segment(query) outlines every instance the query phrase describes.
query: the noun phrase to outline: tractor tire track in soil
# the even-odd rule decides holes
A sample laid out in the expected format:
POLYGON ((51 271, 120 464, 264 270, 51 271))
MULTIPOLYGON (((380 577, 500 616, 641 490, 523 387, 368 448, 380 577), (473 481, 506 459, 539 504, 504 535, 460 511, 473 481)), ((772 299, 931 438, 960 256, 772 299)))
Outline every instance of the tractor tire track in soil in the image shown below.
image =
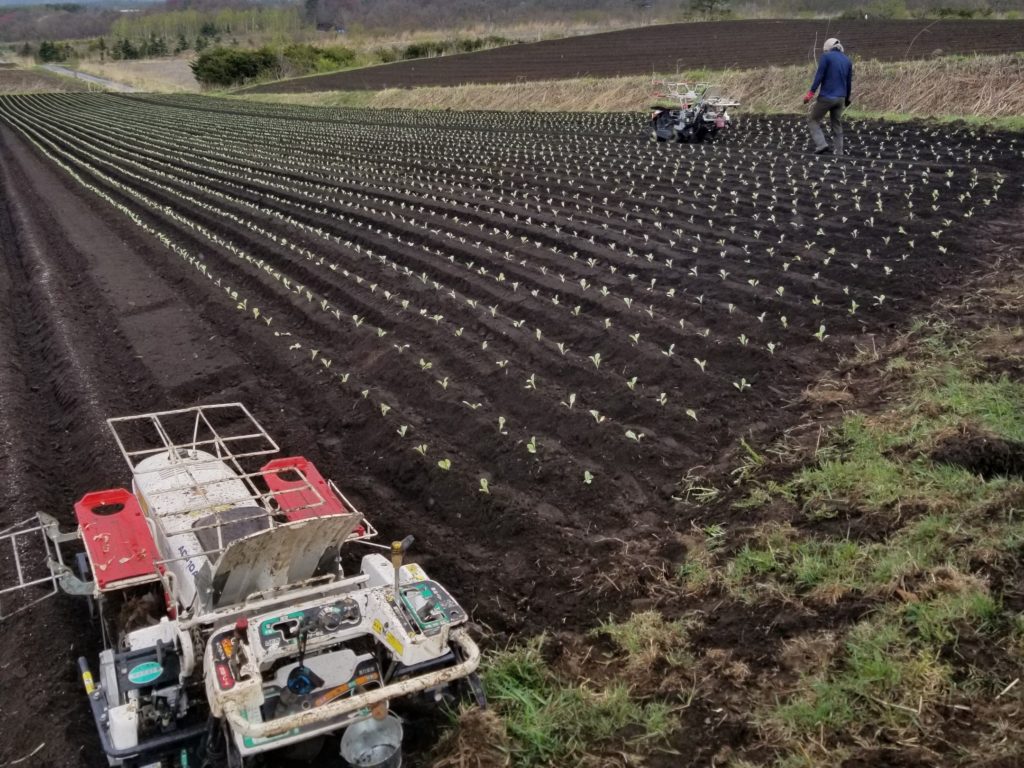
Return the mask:
MULTIPOLYGON (((247 403, 287 452, 304 453, 335 479, 387 538, 416 533, 416 559, 450 587, 498 644, 514 633, 587 628, 610 613, 628 612, 675 557, 666 551, 676 522, 688 520, 681 477, 696 465, 715 466, 739 436, 774 436, 796 417, 787 408, 806 384, 865 335, 899 330, 913 311, 987 262, 970 245, 971 222, 953 220, 965 207, 930 192, 969 195, 979 220, 998 220, 1020 196, 1021 143, 1009 136, 871 124, 850 131, 884 131, 896 148, 821 167, 798 150, 804 135, 778 120, 750 120, 751 137, 700 148, 639 145, 628 117, 428 116, 390 136, 394 114, 250 107, 201 98, 56 97, 0 98, 0 293, 0 355, 0 468, 11 480, 0 493, 0 528, 44 509, 69 524, 73 502, 87 491, 127 484, 127 475, 102 423, 110 415, 234 400, 247 403), (581 123, 570 135, 605 136, 605 145, 564 144, 564 120, 581 123), (811 339, 820 312, 827 318, 829 341, 811 339), (840 217, 862 231, 844 244, 840 217), (915 221, 899 205, 914 188, 915 221), (889 239, 918 238, 903 255, 889 239), (532 370, 541 382, 535 392, 523 385, 532 370), (435 466, 443 455, 454 459, 451 472, 435 466), (491 494, 476 488, 481 476, 492 479, 491 494), (648 436, 641 442, 622 437, 628 428, 648 436), (418 442, 431 445, 426 458, 410 449, 418 442), (450 143, 461 153, 454 162, 442 153, 450 143), (256 304, 273 323, 249 316, 256 304), (709 364, 705 376, 689 358, 709 364), (745 396, 739 381, 757 385, 745 396)), ((0 715, 10 727, 0 762, 16 759, 47 743, 31 765, 98 765, 98 751, 73 661, 94 642, 84 608, 60 596, 1 626, 9 660, 0 667, 0 715)))
MULTIPOLYGON (((4 467, 3 526, 12 525, 42 510, 69 524, 72 501, 96 478, 105 438, 82 362, 86 347, 74 347, 81 339, 67 319, 75 314, 80 323, 84 314, 67 299, 75 293, 56 284, 69 275, 53 273, 45 255, 74 259, 69 246, 53 250, 40 215, 45 209, 15 164, 10 130, 4 129, 0 138, 0 181, 5 204, 0 209, 0 245, 5 294, 1 344, 4 348, 4 375, 0 380, 5 438, 16 451, 4 467)), ((95 765, 81 749, 95 756, 99 743, 83 708, 84 693, 74 667, 77 656, 95 650, 94 632, 84 605, 60 595, 4 622, 2 634, 6 654, 0 712, 5 724, 0 760, 11 761, 33 752, 40 743, 45 746, 31 758, 34 765, 95 765)), ((19 551, 23 562, 36 561, 32 572, 38 575, 42 549, 26 548, 19 551)), ((2 568, 9 574, 10 552, 4 551, 2 568)), ((105 451, 108 460, 115 454, 105 451)))
POLYGON ((251 93, 300 93, 340 90, 365 90, 566 79, 581 77, 611 77, 676 72, 689 69, 759 68, 768 65, 812 64, 823 41, 832 35, 841 39, 848 50, 861 60, 899 61, 941 55, 1010 53, 1020 51, 1024 32, 1023 21, 827 20, 754 20, 668 24, 504 47, 479 52, 403 62, 265 84, 242 90, 251 93))

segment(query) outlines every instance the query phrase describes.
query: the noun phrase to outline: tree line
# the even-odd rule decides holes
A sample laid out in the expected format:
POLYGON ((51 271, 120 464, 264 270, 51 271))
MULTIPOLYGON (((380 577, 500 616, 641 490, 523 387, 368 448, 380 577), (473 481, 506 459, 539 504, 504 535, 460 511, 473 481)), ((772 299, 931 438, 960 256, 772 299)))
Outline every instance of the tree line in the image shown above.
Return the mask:
POLYGON ((229 87, 256 80, 275 79, 337 70, 351 65, 356 56, 355 52, 343 46, 318 47, 307 44, 292 44, 281 47, 265 46, 255 50, 245 50, 236 48, 218 47, 202 53, 190 66, 197 81, 207 87, 229 87))
POLYGON ((111 34, 117 38, 144 39, 154 35, 168 39, 210 37, 218 34, 238 36, 269 34, 288 36, 307 28, 308 24, 298 6, 263 6, 209 10, 191 9, 125 15, 112 25, 111 34))

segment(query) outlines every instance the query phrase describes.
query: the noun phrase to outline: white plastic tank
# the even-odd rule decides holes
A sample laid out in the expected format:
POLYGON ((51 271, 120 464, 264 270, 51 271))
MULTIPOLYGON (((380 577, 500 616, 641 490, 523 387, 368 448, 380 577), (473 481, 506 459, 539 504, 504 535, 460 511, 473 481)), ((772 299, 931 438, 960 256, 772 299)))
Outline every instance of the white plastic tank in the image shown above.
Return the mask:
POLYGON ((229 465, 208 452, 195 450, 176 458, 164 452, 146 458, 135 467, 133 474, 133 491, 155 528, 154 533, 163 557, 171 559, 167 566, 175 574, 179 598, 185 606, 191 606, 197 590, 195 579, 209 558, 202 554, 203 548, 192 527, 203 514, 232 508, 247 502, 251 495, 246 486, 229 465))
POLYGON ((108 709, 108 724, 111 742, 114 748, 120 750, 132 749, 138 745, 138 716, 136 707, 133 702, 108 709))

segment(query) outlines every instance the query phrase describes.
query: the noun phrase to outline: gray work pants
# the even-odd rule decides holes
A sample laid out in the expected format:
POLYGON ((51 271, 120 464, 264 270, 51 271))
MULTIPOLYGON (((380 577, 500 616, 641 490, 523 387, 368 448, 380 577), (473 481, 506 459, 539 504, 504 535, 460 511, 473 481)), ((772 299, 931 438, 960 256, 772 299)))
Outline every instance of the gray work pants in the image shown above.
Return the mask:
POLYGON ((827 146, 827 142, 822 129, 822 124, 826 114, 830 115, 830 125, 833 138, 834 155, 839 156, 843 155, 843 129, 841 119, 845 105, 845 98, 824 99, 819 97, 813 103, 808 120, 811 137, 817 150, 827 146))

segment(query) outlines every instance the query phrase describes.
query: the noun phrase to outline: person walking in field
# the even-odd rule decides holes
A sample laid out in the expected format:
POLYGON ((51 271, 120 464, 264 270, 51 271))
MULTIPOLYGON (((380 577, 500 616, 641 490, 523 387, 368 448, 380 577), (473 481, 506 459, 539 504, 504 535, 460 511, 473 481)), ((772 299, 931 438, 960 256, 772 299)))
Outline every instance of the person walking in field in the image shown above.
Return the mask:
POLYGON ((814 100, 816 90, 818 95, 811 108, 809 119, 809 128, 811 137, 815 145, 814 154, 825 154, 830 150, 822 128, 825 116, 829 114, 835 156, 843 156, 843 136, 842 115, 845 108, 850 106, 851 101, 853 64, 850 59, 846 56, 842 45, 837 38, 828 38, 825 43, 812 84, 803 100, 805 105, 814 100))

